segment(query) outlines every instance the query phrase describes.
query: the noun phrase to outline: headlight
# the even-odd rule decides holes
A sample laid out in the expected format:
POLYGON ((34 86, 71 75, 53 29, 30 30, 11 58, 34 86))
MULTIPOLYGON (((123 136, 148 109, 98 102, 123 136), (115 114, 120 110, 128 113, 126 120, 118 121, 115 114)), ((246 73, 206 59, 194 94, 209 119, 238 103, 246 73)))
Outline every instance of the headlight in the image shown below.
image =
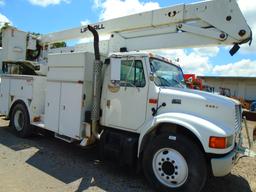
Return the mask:
POLYGON ((221 149, 225 149, 230 147, 231 145, 232 147, 233 141, 233 134, 232 136, 226 137, 219 137, 211 136, 209 139, 209 146, 210 148, 221 149))

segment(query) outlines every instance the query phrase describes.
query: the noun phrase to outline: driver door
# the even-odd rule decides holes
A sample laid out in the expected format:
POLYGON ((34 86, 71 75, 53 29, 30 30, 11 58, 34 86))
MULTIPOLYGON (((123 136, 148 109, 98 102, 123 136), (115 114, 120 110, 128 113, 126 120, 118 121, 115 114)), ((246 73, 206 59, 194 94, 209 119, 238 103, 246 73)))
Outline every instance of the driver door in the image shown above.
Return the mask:
POLYGON ((126 59, 122 59, 121 62, 119 89, 118 91, 111 91, 108 87, 106 97, 106 115, 105 121, 108 126, 126 130, 137 130, 145 121, 146 116, 147 100, 148 87, 146 81, 145 64, 142 58, 130 58, 126 59))

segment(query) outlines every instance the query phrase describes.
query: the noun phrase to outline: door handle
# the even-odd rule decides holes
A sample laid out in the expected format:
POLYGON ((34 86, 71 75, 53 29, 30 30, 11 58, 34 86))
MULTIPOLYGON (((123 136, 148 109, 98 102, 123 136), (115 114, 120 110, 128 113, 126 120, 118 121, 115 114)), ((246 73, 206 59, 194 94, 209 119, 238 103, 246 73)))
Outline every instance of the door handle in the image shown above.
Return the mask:
POLYGON ((109 108, 110 108, 111 102, 110 100, 107 100, 107 102, 106 106, 109 108))

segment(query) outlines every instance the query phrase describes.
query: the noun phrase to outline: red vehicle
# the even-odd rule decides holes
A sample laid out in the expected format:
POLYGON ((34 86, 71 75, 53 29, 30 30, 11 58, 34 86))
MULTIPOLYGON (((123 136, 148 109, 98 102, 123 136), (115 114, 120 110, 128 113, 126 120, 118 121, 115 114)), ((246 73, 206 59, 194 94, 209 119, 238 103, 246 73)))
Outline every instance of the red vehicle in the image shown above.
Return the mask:
POLYGON ((202 79, 198 79, 195 74, 184 74, 184 78, 188 87, 188 88, 200 90, 204 90, 204 88, 203 84, 202 79))

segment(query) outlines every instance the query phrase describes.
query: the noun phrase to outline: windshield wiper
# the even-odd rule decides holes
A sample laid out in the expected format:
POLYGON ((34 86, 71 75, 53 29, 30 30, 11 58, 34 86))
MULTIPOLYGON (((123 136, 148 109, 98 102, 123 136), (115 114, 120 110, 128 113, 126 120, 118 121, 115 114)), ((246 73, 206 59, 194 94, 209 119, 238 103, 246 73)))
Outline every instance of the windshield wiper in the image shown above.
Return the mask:
POLYGON ((160 76, 156 76, 158 75, 155 76, 160 80, 160 85, 158 86, 169 86, 167 87, 171 86, 171 83, 166 79, 160 76))
POLYGON ((184 88, 184 85, 182 83, 175 79, 172 79, 172 81, 174 81, 180 88, 184 88))

